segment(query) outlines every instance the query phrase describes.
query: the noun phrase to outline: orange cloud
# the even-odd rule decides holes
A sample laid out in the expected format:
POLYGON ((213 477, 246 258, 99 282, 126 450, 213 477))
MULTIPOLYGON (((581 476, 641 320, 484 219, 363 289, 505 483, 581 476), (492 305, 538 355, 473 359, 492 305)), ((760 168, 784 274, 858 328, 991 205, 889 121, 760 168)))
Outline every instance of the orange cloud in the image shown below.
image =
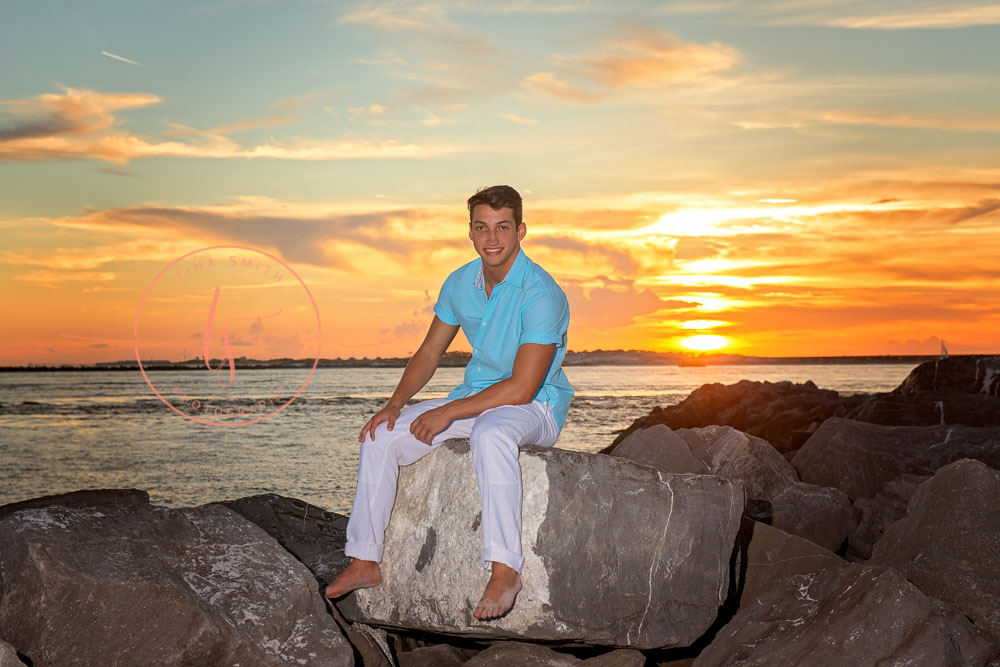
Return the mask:
POLYGON ((604 96, 576 88, 559 78, 552 72, 539 72, 528 76, 523 80, 522 85, 527 90, 536 94, 549 96, 569 101, 585 103, 592 103, 604 100, 604 96))
POLYGON ((626 38, 608 41, 606 52, 594 55, 562 58, 569 70, 580 77, 609 88, 629 87, 652 88, 693 80, 730 69, 740 61, 739 53, 732 47, 716 42, 706 44, 685 43, 669 33, 647 29, 632 29, 626 38))
POLYGON ((559 55, 552 57, 560 66, 558 72, 540 72, 527 76, 522 82, 522 86, 531 92, 577 102, 596 102, 607 98, 607 90, 622 88, 645 89, 660 88, 673 85, 695 83, 731 69, 740 61, 740 53, 732 47, 716 42, 701 44, 685 42, 666 32, 634 27, 624 37, 605 41, 605 49, 599 53, 583 55, 559 55), (582 80, 595 89, 573 85, 565 81, 566 77, 582 80))
POLYGON ((532 235, 528 242, 532 248, 539 246, 545 247, 557 254, 571 253, 585 259, 604 261, 621 275, 634 275, 639 269, 639 262, 627 251, 601 242, 590 242, 578 237, 562 236, 538 236, 532 235))
POLYGON ((229 125, 216 131, 194 131, 201 137, 199 142, 158 141, 113 128, 117 120, 112 112, 123 109, 144 107, 161 101, 158 96, 139 94, 110 94, 66 88, 63 95, 49 94, 27 101, 2 101, 16 121, 13 127, 0 131, 0 160, 34 161, 48 159, 97 159, 124 165, 131 159, 155 157, 222 158, 256 159, 263 158, 315 161, 354 159, 422 158, 457 151, 461 148, 444 145, 422 145, 392 141, 352 140, 320 140, 297 138, 285 142, 271 141, 255 146, 243 147, 227 137, 225 133, 249 128, 246 124, 229 125))
POLYGON ((637 288, 632 280, 612 280, 604 276, 596 276, 602 285, 588 287, 580 281, 568 280, 560 281, 570 303, 570 310, 574 325, 578 331, 583 328, 602 328, 627 326, 633 324, 638 317, 658 312, 667 309, 686 309, 696 307, 696 303, 677 300, 666 300, 659 298, 650 288, 637 288))

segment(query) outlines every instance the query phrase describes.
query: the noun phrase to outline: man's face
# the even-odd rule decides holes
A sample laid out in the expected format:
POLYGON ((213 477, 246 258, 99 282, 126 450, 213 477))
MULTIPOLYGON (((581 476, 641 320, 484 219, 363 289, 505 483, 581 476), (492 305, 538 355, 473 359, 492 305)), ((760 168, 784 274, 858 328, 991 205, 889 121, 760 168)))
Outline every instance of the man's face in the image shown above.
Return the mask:
POLYGON ((519 242, 524 237, 526 229, 524 223, 515 228, 512 208, 506 207, 496 210, 485 204, 479 204, 474 207, 470 229, 470 237, 477 252, 483 260, 484 267, 491 267, 505 273, 513 263, 519 250, 519 242))

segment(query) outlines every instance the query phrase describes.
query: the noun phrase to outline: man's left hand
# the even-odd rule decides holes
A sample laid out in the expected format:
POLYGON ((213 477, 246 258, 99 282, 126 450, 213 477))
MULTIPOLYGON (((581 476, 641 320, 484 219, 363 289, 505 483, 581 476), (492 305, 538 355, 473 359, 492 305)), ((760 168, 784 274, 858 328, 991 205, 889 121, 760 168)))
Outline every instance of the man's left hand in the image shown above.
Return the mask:
POLYGON ((447 406, 443 406, 429 410, 419 415, 410 425, 410 432, 420 441, 430 446, 433 437, 445 430, 453 420, 448 414, 446 410, 447 406))

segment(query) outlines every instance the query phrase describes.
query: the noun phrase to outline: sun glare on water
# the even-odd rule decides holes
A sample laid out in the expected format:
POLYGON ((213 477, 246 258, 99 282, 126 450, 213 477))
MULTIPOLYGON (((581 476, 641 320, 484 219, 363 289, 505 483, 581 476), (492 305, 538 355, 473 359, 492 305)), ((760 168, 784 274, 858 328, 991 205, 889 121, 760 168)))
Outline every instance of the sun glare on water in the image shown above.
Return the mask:
POLYGON ((728 340, 725 336, 711 335, 695 335, 682 340, 681 345, 688 350, 704 352, 707 351, 713 351, 721 349, 728 344, 728 340))

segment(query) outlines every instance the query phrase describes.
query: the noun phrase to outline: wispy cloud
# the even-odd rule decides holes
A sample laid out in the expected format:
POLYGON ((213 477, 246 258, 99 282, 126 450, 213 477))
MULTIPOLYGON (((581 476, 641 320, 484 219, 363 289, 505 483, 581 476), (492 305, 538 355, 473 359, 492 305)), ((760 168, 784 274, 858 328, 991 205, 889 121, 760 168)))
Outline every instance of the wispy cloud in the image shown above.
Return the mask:
POLYGON ((630 28, 620 37, 606 40, 598 53, 571 55, 555 55, 551 58, 557 65, 556 71, 540 72, 525 77, 522 83, 523 87, 534 93, 577 102, 596 102, 607 98, 613 89, 655 89, 674 85, 696 83, 731 69, 740 61, 740 54, 735 48, 716 42, 705 44, 685 42, 667 32, 643 28, 630 28), (569 79, 575 79, 579 84, 570 83, 569 79))
POLYGON ((606 96, 598 93, 579 89, 562 80, 553 72, 537 72, 524 78, 522 85, 529 92, 544 96, 549 96, 568 101, 583 103, 594 103, 604 100, 606 96))
POLYGON ((365 3, 347 10, 339 18, 340 23, 359 24, 386 30, 421 30, 428 31, 456 28, 455 24, 447 17, 446 8, 439 4, 430 3, 402 2, 365 3))
POLYGON ((125 57, 106 51, 101 50, 100 53, 105 56, 130 64, 141 67, 147 67, 140 63, 125 57))
POLYGON ((163 141, 116 129, 117 120, 112 111, 150 106, 160 101, 159 96, 143 94, 112 94, 66 88, 63 94, 46 94, 31 100, 1 101, 15 121, 12 126, 0 131, 0 160, 34 161, 50 159, 98 159, 121 165, 133 159, 155 157, 274 159, 313 161, 356 159, 400 159, 436 156, 459 151, 460 147, 440 144, 426 145, 388 140, 358 139, 316 139, 296 137, 285 140, 272 139, 257 145, 243 146, 225 136, 237 131, 286 121, 288 117, 238 123, 208 131, 175 126, 174 136, 186 133, 198 135, 198 142, 163 141))
POLYGON ((518 125, 535 125, 539 124, 539 121, 535 119, 523 117, 512 113, 498 113, 497 116, 507 120, 518 125))
POLYGON ((46 269, 39 269, 15 274, 12 279, 42 287, 54 289, 68 282, 73 283, 89 283, 110 282, 115 280, 116 274, 112 272, 80 271, 63 272, 46 269))
POLYGON ((863 126, 942 130, 964 132, 1000 132, 1000 118, 984 114, 980 115, 953 113, 896 113, 878 110, 844 109, 790 109, 776 110, 770 109, 765 113, 757 112, 749 115, 742 113, 733 118, 732 123, 741 128, 751 130, 767 130, 783 128, 799 129, 827 125, 863 126))
POLYGON ((522 14, 529 15, 592 13, 598 4, 589 0, 565 0, 560 2, 540 0, 519 0, 514 2, 492 3, 480 3, 457 0, 410 2, 403 0, 390 0, 379 2, 363 2, 346 10, 340 17, 340 22, 360 24, 380 29, 397 31, 408 30, 431 30, 454 29, 458 27, 451 15, 456 13, 489 15, 494 14, 522 14))
POLYGON ((781 0, 698 2, 686 0, 667 4, 661 11, 673 14, 704 14, 721 13, 746 17, 760 24, 778 25, 830 26, 857 29, 899 30, 906 29, 948 29, 987 25, 1000 25, 1000 7, 994 3, 972 2, 950 2, 939 0, 804 0, 793 3, 781 0))

